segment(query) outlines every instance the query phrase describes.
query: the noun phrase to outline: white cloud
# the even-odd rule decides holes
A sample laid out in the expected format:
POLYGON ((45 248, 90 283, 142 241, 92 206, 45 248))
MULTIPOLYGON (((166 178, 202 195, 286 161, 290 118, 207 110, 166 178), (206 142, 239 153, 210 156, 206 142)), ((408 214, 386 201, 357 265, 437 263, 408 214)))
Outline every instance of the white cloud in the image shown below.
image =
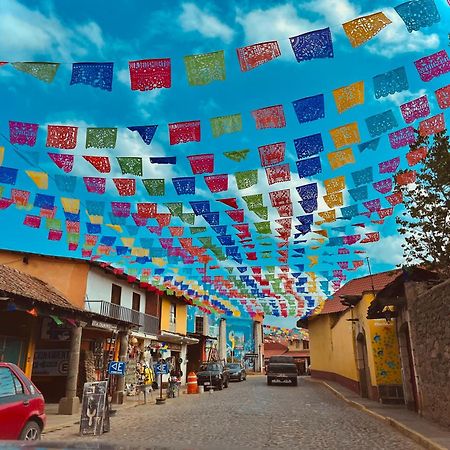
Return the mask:
POLYGON ((377 100, 384 102, 393 102, 397 107, 411 100, 419 98, 427 93, 427 89, 421 89, 416 92, 412 92, 408 90, 400 92, 396 92, 395 94, 389 95, 387 97, 383 97, 377 100))
POLYGON ((218 38, 229 44, 233 38, 235 32, 229 27, 220 21, 220 19, 210 13, 203 11, 193 3, 182 3, 182 12, 179 17, 179 21, 183 30, 186 31, 196 31, 205 37, 210 38, 218 38))
POLYGON ((282 51, 282 55, 292 60, 292 51, 288 38, 325 26, 325 23, 313 22, 299 16, 297 9, 290 3, 266 9, 257 8, 247 13, 237 10, 236 20, 243 28, 247 45, 270 40, 278 40, 282 51))
POLYGON ((104 43, 101 29, 96 23, 91 21, 81 25, 74 30, 52 15, 46 15, 36 9, 27 8, 16 0, 3 0, 0 12, 0 35, 8 38, 0 39, 0 51, 3 59, 12 61, 31 60, 42 55, 48 55, 55 60, 70 61, 88 54, 88 47, 93 45, 99 49, 104 43))
POLYGON ((383 263, 390 264, 393 266, 404 262, 402 245, 404 242, 404 237, 401 235, 392 235, 390 236, 384 236, 380 241, 366 245, 364 248, 368 257, 376 263, 383 263))
POLYGON ((339 30, 343 32, 342 24, 351 20, 357 17, 361 14, 360 8, 347 0, 315 0, 304 5, 309 10, 318 13, 323 16, 326 22, 329 26, 336 27, 335 32, 339 30))
POLYGON ((395 11, 391 9, 391 11, 387 10, 386 14, 392 22, 376 36, 370 42, 366 47, 370 53, 393 59, 396 55, 414 52, 421 52, 438 48, 440 44, 439 36, 436 33, 428 34, 418 31, 409 34, 404 23, 395 11))

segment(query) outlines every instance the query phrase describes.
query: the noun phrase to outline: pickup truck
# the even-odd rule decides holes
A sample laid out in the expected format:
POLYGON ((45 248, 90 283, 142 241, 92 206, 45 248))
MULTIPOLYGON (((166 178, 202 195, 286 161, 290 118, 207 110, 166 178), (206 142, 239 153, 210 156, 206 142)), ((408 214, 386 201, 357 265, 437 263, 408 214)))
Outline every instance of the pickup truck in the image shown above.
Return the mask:
POLYGON ((291 381, 292 385, 297 386, 297 367, 293 358, 286 356, 274 356, 269 359, 269 362, 267 368, 267 384, 272 385, 272 380, 278 380, 282 381, 289 380, 291 381))

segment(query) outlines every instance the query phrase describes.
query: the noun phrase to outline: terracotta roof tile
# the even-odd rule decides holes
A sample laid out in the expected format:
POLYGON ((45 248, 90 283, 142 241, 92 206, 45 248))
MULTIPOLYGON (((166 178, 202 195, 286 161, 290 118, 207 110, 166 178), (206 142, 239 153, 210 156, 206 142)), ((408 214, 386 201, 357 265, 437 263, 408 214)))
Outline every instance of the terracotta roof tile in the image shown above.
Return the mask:
POLYGON ((351 280, 335 292, 333 296, 326 300, 324 306, 318 315, 330 314, 347 310, 348 306, 343 305, 341 302, 341 296, 348 295, 361 295, 365 292, 372 291, 372 282, 375 291, 379 291, 382 289, 395 279, 398 275, 402 273, 401 268, 389 271, 383 272, 377 274, 369 275, 351 280))
POLYGON ((269 358, 272 356, 279 356, 284 354, 288 351, 288 347, 278 342, 271 342, 267 343, 268 342, 264 343, 264 356, 265 358, 269 358))
POLYGON ((52 287, 43 281, 28 274, 19 271, 13 268, 0 264, 0 292, 2 292, 2 296, 16 296, 28 299, 61 307, 66 309, 77 310, 81 310, 70 303, 63 295, 59 293, 52 287))

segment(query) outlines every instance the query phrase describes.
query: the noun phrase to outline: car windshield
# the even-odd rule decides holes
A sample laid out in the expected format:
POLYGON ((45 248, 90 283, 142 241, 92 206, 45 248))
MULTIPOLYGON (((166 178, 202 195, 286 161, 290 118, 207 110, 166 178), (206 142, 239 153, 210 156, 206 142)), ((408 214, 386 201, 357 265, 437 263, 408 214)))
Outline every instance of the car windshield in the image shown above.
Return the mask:
POLYGON ((240 367, 240 364, 229 364, 228 363, 227 368, 235 370, 236 369, 240 369, 241 365, 240 367))
POLYGON ((219 371, 221 370, 221 366, 218 364, 202 364, 200 367, 200 371, 219 371))

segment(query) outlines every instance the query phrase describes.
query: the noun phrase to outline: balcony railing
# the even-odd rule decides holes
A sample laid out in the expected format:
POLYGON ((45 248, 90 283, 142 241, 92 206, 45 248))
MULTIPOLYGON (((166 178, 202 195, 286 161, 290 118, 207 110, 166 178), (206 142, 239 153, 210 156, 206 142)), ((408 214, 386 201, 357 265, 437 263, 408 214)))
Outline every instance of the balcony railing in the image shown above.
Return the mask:
POLYGON ((159 334, 159 319, 156 317, 118 305, 106 301, 96 300, 86 300, 86 309, 90 311, 95 312, 106 317, 131 323, 139 327, 139 331, 151 334, 159 334))

